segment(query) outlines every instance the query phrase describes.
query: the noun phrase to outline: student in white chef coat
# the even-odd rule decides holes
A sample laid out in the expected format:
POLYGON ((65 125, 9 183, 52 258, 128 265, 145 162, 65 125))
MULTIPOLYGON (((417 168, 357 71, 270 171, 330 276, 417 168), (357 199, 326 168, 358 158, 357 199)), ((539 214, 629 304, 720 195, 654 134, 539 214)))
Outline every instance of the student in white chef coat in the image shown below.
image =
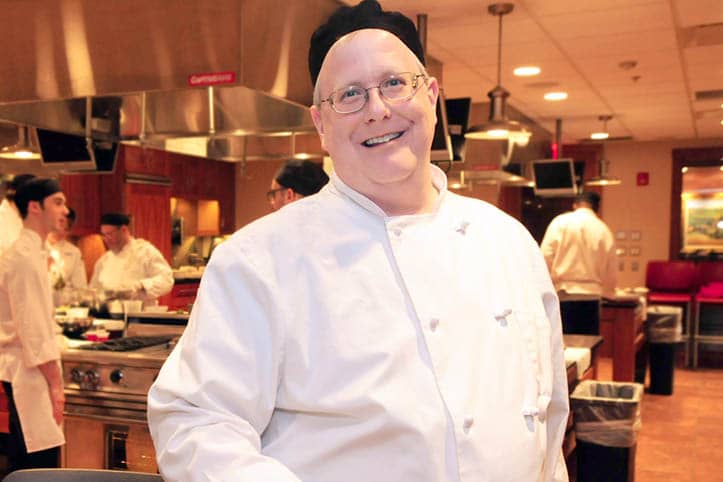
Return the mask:
POLYGON ((573 334, 599 334, 600 301, 602 297, 614 298, 617 278, 617 258, 614 238, 610 229, 597 215, 600 203, 600 195, 591 191, 580 193, 573 204, 573 211, 564 213, 554 218, 548 227, 542 241, 541 246, 554 285, 560 296, 563 332, 573 334))
POLYGON ((49 231, 59 229, 67 212, 64 196, 56 180, 36 178, 21 185, 16 194, 15 201, 24 223, 19 238, 0 257, 0 380, 8 397, 10 433, 8 439, 8 457, 11 470, 58 466, 59 446, 65 442, 61 426, 64 404, 64 396, 60 358, 60 349, 55 339, 55 327, 47 264, 48 256, 44 242, 49 231))
POLYGON ((285 205, 300 199, 306 196, 317 193, 329 180, 329 176, 325 173, 321 164, 308 160, 299 160, 293 159, 288 161, 278 170, 271 183, 270 190, 266 192, 267 198, 273 210, 277 210, 285 205))
POLYGON ((398 13, 383 12, 375 0, 341 8, 312 36, 309 61, 316 96, 311 113, 321 140, 336 165, 330 181, 318 194, 303 198, 241 229, 215 250, 203 276, 189 324, 149 393, 149 423, 162 476, 173 481, 436 482, 542 482, 568 480, 561 449, 568 413, 568 397, 557 299, 538 246, 522 225, 490 204, 449 193, 444 173, 429 162, 439 84, 425 71, 423 54, 413 22, 398 13))
POLYGON ((156 305, 158 297, 166 294, 171 291, 174 281, 172 269, 159 250, 146 240, 133 237, 129 229, 130 218, 126 214, 114 213, 106 213, 101 218, 100 227, 101 235, 108 250, 96 261, 89 287, 104 291, 133 291, 145 306, 156 305))
POLYGON ((49 269, 50 281, 53 291, 54 303, 57 307, 64 302, 62 294, 70 290, 86 288, 88 284, 85 266, 80 249, 69 241, 67 239, 76 217, 74 209, 68 207, 69 213, 62 225, 60 230, 50 232, 45 243, 51 259, 49 269))
POLYGON ((13 177, 7 186, 4 197, 0 203, 0 254, 16 241, 21 231, 23 226, 22 220, 14 201, 15 195, 20 185, 35 177, 33 174, 21 174, 13 177))

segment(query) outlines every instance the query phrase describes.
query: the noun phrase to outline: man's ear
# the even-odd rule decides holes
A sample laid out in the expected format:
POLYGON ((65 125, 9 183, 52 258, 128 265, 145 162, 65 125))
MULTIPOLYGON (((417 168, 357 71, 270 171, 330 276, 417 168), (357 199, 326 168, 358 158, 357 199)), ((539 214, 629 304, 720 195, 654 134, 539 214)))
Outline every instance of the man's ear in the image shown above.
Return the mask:
POLYGON ((29 213, 38 213, 42 212, 44 207, 40 201, 29 201, 27 211, 29 213))
POLYGON ((321 110, 319 106, 313 105, 310 108, 311 116, 316 129, 320 139, 322 148, 326 151, 324 132, 324 128, 321 110))
POLYGON ((437 118, 437 112, 436 105, 439 94, 439 86, 436 78, 430 77, 427 83, 427 96, 432 107, 434 114, 435 124, 439 121, 437 118))

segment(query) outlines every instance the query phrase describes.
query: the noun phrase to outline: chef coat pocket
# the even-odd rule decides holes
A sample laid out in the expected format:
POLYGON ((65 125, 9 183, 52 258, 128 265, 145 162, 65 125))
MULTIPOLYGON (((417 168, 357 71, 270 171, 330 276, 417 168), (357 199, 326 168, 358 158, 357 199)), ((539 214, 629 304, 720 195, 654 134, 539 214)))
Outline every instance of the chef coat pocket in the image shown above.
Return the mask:
POLYGON ((525 373, 525 382, 523 400, 522 414, 531 429, 534 425, 534 417, 541 422, 545 421, 549 404, 551 399, 552 385, 552 366, 550 344, 550 327, 546 318, 531 312, 517 311, 515 315, 516 323, 520 330, 523 340, 525 361, 530 367, 525 373))

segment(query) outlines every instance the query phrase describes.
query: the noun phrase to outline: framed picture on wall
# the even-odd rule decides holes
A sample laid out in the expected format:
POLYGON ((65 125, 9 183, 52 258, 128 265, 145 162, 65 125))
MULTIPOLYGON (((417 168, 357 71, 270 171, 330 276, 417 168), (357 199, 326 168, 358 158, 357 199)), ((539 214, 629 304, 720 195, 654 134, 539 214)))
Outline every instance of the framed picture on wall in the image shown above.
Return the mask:
POLYGON ((723 248, 723 199, 717 198, 692 197, 684 199, 682 216, 683 246, 684 250, 710 249, 723 248))

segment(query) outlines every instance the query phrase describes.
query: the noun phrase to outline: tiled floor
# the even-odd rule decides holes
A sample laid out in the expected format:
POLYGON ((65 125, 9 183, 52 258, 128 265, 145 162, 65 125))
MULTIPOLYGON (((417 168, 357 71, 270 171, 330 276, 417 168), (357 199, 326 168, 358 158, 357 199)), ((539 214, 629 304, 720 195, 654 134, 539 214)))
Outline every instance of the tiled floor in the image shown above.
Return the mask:
MULTIPOLYGON (((671 396, 644 394, 641 411, 642 423, 637 446, 635 482, 723 482, 723 369, 703 369, 691 370, 676 368, 674 376, 674 390, 671 396)), ((611 379, 612 367, 610 359, 601 359, 599 379, 611 379)))

